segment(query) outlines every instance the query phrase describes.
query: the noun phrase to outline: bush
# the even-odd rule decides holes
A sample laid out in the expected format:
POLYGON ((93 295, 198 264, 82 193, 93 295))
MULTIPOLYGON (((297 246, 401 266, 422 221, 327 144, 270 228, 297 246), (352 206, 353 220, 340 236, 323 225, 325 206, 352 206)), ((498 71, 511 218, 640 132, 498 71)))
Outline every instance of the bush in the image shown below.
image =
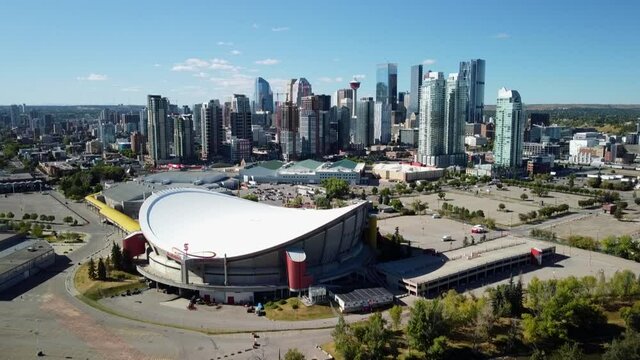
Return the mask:
POLYGON ((288 303, 287 302, 285 299, 283 299, 278 302, 280 305, 284 305, 288 303))
POLYGON ((295 310, 297 310, 299 308, 299 304, 296 302, 292 304, 291 303, 291 308, 295 310))

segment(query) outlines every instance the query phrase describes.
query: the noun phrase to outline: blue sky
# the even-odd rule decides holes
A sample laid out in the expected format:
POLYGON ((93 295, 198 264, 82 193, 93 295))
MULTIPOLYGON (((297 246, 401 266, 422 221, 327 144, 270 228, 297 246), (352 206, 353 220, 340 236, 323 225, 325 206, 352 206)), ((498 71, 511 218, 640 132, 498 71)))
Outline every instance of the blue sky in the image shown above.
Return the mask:
POLYGON ((253 77, 261 76, 269 80, 276 91, 281 91, 286 78, 305 77, 311 82, 314 92, 332 94, 356 75, 362 78, 361 96, 373 95, 376 63, 398 62, 399 90, 409 90, 409 66, 425 62, 434 71, 456 72, 459 61, 474 58, 486 59, 486 103, 494 104, 498 88, 502 86, 519 90, 525 103, 640 103, 640 28, 638 21, 640 1, 547 0, 531 1, 328 1, 139 1, 3 0, 0 4, 0 44, 2 51, 0 74, 0 104, 18 103, 37 104, 144 104, 148 93, 157 93, 169 97, 172 103, 191 104, 214 98, 224 99, 234 93, 252 94, 253 77))

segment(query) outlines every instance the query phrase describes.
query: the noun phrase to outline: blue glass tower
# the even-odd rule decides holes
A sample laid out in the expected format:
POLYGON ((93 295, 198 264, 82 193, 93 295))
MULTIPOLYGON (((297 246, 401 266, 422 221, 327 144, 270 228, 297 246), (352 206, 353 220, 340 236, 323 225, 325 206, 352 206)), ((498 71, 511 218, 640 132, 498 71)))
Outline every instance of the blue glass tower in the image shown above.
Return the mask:
POLYGON ((265 79, 259 77, 255 79, 254 102, 254 107, 253 112, 262 111, 267 111, 273 113, 274 110, 273 95, 270 85, 265 79))
POLYGON ((392 110, 397 110, 397 64, 393 63, 377 64, 376 97, 375 101, 391 105, 392 110))

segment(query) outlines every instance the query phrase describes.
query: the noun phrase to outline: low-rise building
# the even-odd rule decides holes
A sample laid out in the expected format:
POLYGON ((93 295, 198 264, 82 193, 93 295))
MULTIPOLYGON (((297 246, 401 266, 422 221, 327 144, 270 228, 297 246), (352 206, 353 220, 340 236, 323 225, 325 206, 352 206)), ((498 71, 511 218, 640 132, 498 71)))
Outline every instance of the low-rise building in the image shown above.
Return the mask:
POLYGON ((347 159, 335 162, 320 162, 312 160, 306 160, 298 162, 291 162, 285 163, 275 160, 249 166, 240 170, 240 174, 241 180, 245 182, 252 181, 259 183, 269 183, 273 182, 280 183, 305 184, 320 184, 324 179, 335 178, 344 180, 353 185, 360 184, 365 165, 364 163, 357 163, 347 159))
POLYGON ((444 169, 432 167, 415 165, 403 163, 380 163, 373 166, 372 173, 381 179, 395 181, 411 182, 418 180, 434 180, 444 176, 444 169))

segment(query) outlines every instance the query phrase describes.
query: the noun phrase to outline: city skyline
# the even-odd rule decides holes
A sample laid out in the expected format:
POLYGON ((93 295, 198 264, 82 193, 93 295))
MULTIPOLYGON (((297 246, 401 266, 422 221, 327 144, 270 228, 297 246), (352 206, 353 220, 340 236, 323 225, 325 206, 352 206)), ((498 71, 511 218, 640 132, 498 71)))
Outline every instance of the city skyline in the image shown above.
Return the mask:
MULTIPOLYGON (((29 13, 29 22, 17 16, 7 18, 0 26, 0 35, 6 55, 0 74, 7 86, 0 90, 1 105, 26 103, 42 105, 83 104, 144 104, 147 94, 162 94, 178 104, 203 103, 213 98, 228 99, 238 92, 253 97, 255 78, 262 77, 271 83, 274 94, 285 92, 286 82, 293 78, 308 78, 316 94, 334 94, 337 89, 348 87, 348 83, 355 75, 362 82, 359 97, 375 96, 376 64, 398 63, 398 91, 410 90, 410 66, 424 64, 424 71, 457 72, 459 62, 477 58, 486 60, 486 94, 492 94, 503 86, 520 89, 531 103, 636 103, 640 85, 634 80, 640 72, 635 64, 640 60, 640 52, 629 47, 640 34, 633 17, 640 5, 633 2, 608 4, 605 13, 596 1, 560 2, 511 3, 508 8, 497 2, 428 3, 409 1, 397 5, 403 23, 380 21, 388 15, 384 7, 371 3, 366 16, 354 16, 361 13, 356 4, 340 4, 340 12, 328 3, 325 22, 310 24, 306 15, 316 10, 311 4, 284 2, 275 6, 255 1, 242 2, 243 18, 219 16, 212 20, 211 13, 225 14, 237 10, 238 4, 190 2, 181 6, 159 3, 150 8, 147 4, 118 1, 89 5, 76 1, 64 1, 53 4, 35 1, 2 3, 2 11, 13 14, 29 13), (600 81, 595 89, 590 74, 605 72, 610 81, 600 81), (447 13, 457 13, 456 27, 446 31, 447 13), (513 13, 525 13, 537 21, 525 22, 513 13), (170 26, 177 19, 188 22, 190 26, 170 26), (441 15, 422 21, 425 11, 441 15)), ((495 105, 494 96, 485 96, 486 104, 495 105)))

